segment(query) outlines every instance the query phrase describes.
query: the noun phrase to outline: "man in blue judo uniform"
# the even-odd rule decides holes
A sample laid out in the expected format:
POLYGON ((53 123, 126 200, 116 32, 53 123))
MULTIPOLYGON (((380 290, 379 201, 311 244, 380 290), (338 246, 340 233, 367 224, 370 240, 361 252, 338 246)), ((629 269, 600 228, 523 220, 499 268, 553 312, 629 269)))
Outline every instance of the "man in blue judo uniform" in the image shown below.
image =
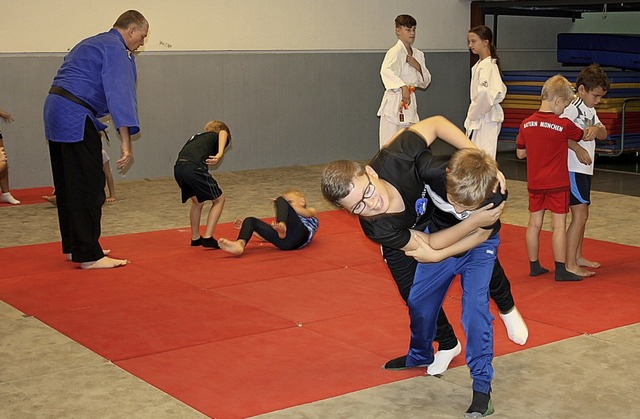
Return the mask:
POLYGON ((111 268, 126 265, 128 260, 109 258, 99 243, 101 231, 101 208, 105 200, 105 178, 102 166, 102 145, 100 132, 107 128, 99 119, 110 114, 121 140, 121 156, 116 163, 119 170, 125 169, 131 162, 133 157, 131 137, 140 131, 137 110, 136 81, 137 76, 134 52, 143 45, 150 26, 142 14, 133 9, 123 13, 117 20, 110 31, 93 36, 78 43, 68 54, 54 79, 44 105, 45 136, 48 140, 57 205, 63 252, 71 260, 80 264, 82 269, 111 268))

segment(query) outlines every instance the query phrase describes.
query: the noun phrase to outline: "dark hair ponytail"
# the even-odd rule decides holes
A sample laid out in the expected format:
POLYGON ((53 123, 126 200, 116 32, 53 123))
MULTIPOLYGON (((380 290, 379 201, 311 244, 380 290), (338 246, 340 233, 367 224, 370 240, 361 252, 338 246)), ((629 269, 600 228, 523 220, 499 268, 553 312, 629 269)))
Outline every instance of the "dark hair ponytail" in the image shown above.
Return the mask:
POLYGON ((499 55, 498 57, 497 52, 497 51, 494 45, 492 44, 491 43, 489 47, 490 49, 491 57, 496 60, 496 64, 500 72, 501 74, 502 72, 499 55))
POLYGON ((497 51, 493 43, 493 34, 490 28, 484 25, 479 25, 469 30, 469 33, 473 33, 477 35, 481 40, 485 40, 489 42, 489 48, 492 59, 495 59, 499 70, 502 72, 500 61, 497 51))

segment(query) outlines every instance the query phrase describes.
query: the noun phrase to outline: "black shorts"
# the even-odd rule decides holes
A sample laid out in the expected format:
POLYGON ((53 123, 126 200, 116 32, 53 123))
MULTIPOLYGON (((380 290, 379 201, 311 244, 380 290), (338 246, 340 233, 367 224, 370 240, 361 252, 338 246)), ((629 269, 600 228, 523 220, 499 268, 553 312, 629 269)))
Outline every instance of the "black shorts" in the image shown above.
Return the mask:
POLYGON ((583 173, 569 172, 570 178, 570 185, 571 189, 570 200, 570 206, 582 204, 590 205, 591 176, 583 173))
POLYGON ((199 202, 216 199, 222 195, 222 191, 217 182, 210 174, 207 167, 198 165, 188 161, 177 161, 174 167, 174 177, 181 190, 182 200, 183 203, 195 196, 199 202))

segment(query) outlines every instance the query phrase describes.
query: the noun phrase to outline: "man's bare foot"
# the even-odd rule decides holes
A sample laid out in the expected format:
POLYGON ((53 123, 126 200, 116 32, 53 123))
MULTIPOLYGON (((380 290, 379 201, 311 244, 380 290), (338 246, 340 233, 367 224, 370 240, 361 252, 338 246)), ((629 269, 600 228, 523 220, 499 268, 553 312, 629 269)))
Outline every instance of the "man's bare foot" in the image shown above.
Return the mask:
POLYGON ((111 203, 116 202, 116 198, 114 197, 110 197, 106 198, 105 202, 107 203, 111 203))
POLYGON ((130 262, 128 260, 114 259, 106 256, 96 261, 87 262, 83 262, 79 265, 81 269, 106 269, 119 267, 124 266, 130 262))
POLYGON ((577 262, 578 266, 583 267, 594 268, 598 268, 602 265, 599 262, 591 261, 582 257, 581 257, 577 259, 577 262))
POLYGON ((591 271, 577 267, 576 269, 572 269, 566 268, 567 271, 579 276, 586 277, 595 276, 596 272, 591 271))
POLYGON ((234 255, 239 256, 243 254, 245 246, 238 240, 234 241, 228 240, 224 238, 217 239, 221 250, 234 255))
POLYGON ((53 195, 49 196, 42 196, 42 198, 50 203, 55 206, 56 205, 57 205, 56 195, 53 195))
POLYGON ((285 223, 281 221, 282 222, 277 222, 273 221, 271 225, 273 229, 277 232, 280 239, 284 239, 286 237, 287 227, 285 223))

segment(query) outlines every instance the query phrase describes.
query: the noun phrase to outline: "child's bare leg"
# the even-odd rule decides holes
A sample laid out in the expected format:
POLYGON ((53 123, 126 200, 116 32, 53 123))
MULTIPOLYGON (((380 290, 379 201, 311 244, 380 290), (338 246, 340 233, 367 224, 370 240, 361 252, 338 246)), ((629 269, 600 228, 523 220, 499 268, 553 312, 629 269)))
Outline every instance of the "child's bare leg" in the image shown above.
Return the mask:
POLYGON ((537 276, 549 272, 549 270, 541 266, 539 262, 539 236, 542 226, 544 218, 544 211, 538 211, 530 214, 525 236, 526 247, 530 265, 530 276, 537 276))
POLYGON ((246 240, 240 239, 233 241, 223 238, 218 239, 218 244, 220 247, 220 249, 228 253, 238 256, 242 255, 246 246, 246 240))
POLYGON ((566 214, 560 214, 552 213, 552 249, 555 261, 565 263, 566 259, 566 251, 567 247, 566 240, 566 214))
MULTIPOLYGON (((10 192, 8 176, 8 165, 7 160, 3 158, 0 162, 0 188, 2 193, 0 196, 0 201, 8 203, 15 205, 20 204, 20 201, 14 198, 10 192)), ((4 148, 4 144, 2 139, 0 137, 0 147, 4 148)), ((3 149, 3 156, 5 154, 3 149)))
POLYGON ((207 218, 207 222, 205 232, 202 238, 211 238, 213 235, 213 233, 219 219, 224 206, 225 198, 224 194, 212 201, 212 205, 207 218))
POLYGON ((565 264, 567 252, 566 225, 566 214, 560 214, 552 213, 552 226, 553 230, 552 237, 552 247, 555 263, 555 281, 580 281, 583 277, 568 271, 565 264))
POLYGON ((0 188, 2 192, 0 199, 1 202, 9 203, 15 205, 20 204, 20 201, 14 198, 11 193, 9 188, 8 173, 8 167, 6 164, 4 170, 0 171, 0 188))
POLYGON ((272 228, 277 232, 280 239, 284 239, 286 236, 287 230, 287 226, 285 222, 283 221, 277 222, 275 221, 271 223, 272 228))
POLYGON ((582 268, 578 261, 578 257, 581 253, 582 238, 584 233, 586 223, 588 216, 588 205, 584 204, 578 204, 570 206, 572 218, 566 233, 566 243, 567 249, 566 262, 565 266, 568 271, 581 276, 591 276, 596 273, 582 268))
POLYGON ((526 231, 525 238, 527 253, 530 261, 539 260, 539 236, 543 221, 544 217, 544 211, 537 211, 539 212, 530 213, 530 215, 526 231))
POLYGON ((578 266, 583 267, 594 268, 598 268, 602 266, 599 262, 590 260, 585 258, 581 253, 582 245, 583 238, 580 238, 579 252, 576 259, 578 266))
POLYGON ((200 225, 201 216, 203 205, 203 203, 198 202, 196 197, 191 197, 192 203, 190 211, 190 223, 192 238, 192 240, 196 240, 200 238, 200 229, 199 231, 200 225))
POLYGON ((87 262, 83 262, 79 265, 81 269, 106 269, 118 267, 123 266, 130 262, 127 260, 109 258, 106 256, 96 261, 87 262))

